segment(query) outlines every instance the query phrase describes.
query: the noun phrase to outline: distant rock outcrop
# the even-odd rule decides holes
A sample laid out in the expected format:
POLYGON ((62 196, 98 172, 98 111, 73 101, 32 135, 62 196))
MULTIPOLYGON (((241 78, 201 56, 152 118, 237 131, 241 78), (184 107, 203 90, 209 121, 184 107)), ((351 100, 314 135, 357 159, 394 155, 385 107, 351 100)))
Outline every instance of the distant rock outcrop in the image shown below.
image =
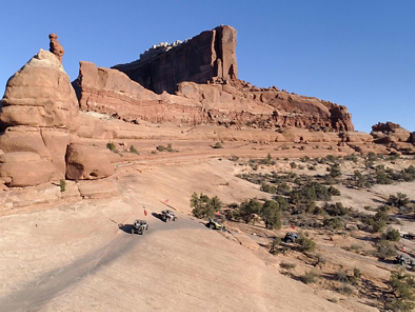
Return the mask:
POLYGON ((158 93, 165 91, 173 94, 177 89, 177 84, 184 81, 190 81, 198 83, 205 83, 211 80, 229 80, 238 78, 238 68, 236 55, 237 37, 237 33, 235 29, 230 26, 219 26, 212 30, 203 32, 195 37, 169 49, 166 49, 164 53, 155 53, 151 55, 130 63, 116 65, 115 68, 125 73, 133 80, 139 83, 146 88, 158 93))
POLYGON ((372 126, 372 130, 371 134, 374 138, 374 142, 404 153, 408 154, 415 153, 415 132, 411 133, 411 132, 403 128, 398 124, 389 121, 385 123, 379 123, 372 126))

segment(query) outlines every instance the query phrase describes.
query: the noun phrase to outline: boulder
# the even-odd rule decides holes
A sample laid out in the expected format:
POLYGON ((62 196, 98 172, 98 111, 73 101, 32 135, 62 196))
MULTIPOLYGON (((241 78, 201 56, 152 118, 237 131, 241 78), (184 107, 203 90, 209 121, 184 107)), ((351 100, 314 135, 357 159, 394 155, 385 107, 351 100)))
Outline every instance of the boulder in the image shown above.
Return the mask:
POLYGON ((7 186, 28 186, 41 184, 50 181, 53 176, 55 169, 51 161, 45 159, 41 159, 38 154, 27 152, 17 152, 13 153, 7 153, 1 156, 0 171, 0 175, 7 186))
POLYGON ((104 178, 113 175, 114 171, 114 167, 110 160, 113 158, 112 152, 107 149, 89 144, 77 143, 72 143, 68 145, 66 153, 66 178, 70 180, 92 180, 104 178))

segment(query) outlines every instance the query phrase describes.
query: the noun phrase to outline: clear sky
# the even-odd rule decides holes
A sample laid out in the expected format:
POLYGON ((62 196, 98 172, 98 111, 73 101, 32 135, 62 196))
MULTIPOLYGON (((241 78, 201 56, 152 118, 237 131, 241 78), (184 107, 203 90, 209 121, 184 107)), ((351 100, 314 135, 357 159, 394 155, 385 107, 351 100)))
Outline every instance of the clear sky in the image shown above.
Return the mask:
POLYGON ((98 65, 107 67, 137 59, 140 53, 154 44, 164 41, 184 40, 221 24, 231 25, 238 30, 239 42, 238 48, 239 78, 250 82, 261 87, 276 86, 296 93, 325 99, 347 106, 352 115, 356 129, 369 132, 371 126, 379 121, 395 121, 411 131, 415 131, 415 0, 280 0, 258 1, 234 0, 192 0, 182 1, 167 0, 151 1, 115 0, 28 1, 14 0, 1 2, 0 94, 4 93, 4 87, 8 78, 21 67, 41 48, 48 49, 48 33, 53 32, 58 33, 58 39, 65 50, 62 63, 72 80, 77 78, 80 60, 91 61, 98 65))

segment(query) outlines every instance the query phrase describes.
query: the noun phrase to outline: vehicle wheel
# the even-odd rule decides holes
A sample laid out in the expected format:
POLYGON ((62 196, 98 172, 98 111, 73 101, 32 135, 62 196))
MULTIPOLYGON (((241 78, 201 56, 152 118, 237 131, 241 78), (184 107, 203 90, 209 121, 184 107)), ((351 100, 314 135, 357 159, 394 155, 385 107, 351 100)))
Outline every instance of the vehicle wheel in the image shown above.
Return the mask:
POLYGON ((143 231, 142 230, 138 232, 139 235, 143 235, 143 231))
POLYGON ((214 224, 210 223, 209 225, 208 223, 208 228, 213 229, 215 228, 214 224))
POLYGON ((134 234, 134 229, 131 229, 131 234, 134 234))

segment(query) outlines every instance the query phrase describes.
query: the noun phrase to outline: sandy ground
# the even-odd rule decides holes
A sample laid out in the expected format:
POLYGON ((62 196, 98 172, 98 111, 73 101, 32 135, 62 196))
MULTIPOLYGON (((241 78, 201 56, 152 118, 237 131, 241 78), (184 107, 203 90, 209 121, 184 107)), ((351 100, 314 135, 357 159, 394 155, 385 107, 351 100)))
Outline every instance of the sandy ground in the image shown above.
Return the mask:
MULTIPOLYGON (((340 304, 327 301, 333 296, 333 292, 321 291, 281 274, 278 263, 282 261, 259 248, 260 239, 248 239, 246 234, 225 235, 209 230, 198 221, 190 217, 189 199, 193 192, 202 192, 211 196, 218 195, 225 204, 255 197, 266 198, 270 195, 260 191, 258 186, 234 176, 248 168, 224 158, 211 158, 216 152, 207 146, 211 154, 195 153, 190 146, 182 153, 161 154, 155 159, 150 154, 137 160, 118 164, 116 180, 121 195, 115 198, 99 200, 85 200, 74 203, 62 203, 53 207, 38 208, 34 212, 0 217, 0 292, 0 311, 289 311, 374 311, 362 302, 344 298, 340 304), (131 223, 137 218, 146 218, 151 229, 143 236, 129 234, 118 228, 119 224, 131 223), (150 214, 168 208, 176 210, 178 221, 165 224, 150 214), (144 217, 144 208, 150 213, 144 217)), ((338 198, 347 206, 363 211, 365 206, 375 207, 386 197, 399 191, 414 196, 415 183, 402 183, 398 185, 376 186, 368 190, 354 190, 339 186, 342 196, 338 198)), ((376 260, 348 253, 339 247, 347 241, 332 244, 320 240, 318 250, 331 255, 330 261, 347 265, 359 265, 364 272, 388 279, 387 267, 377 267, 376 260)), ((273 169, 279 172, 290 171, 289 160, 276 163, 275 168, 258 168, 259 172, 273 169)), ((266 150, 255 150, 248 146, 245 151, 266 157, 266 150)), ((318 164, 316 173, 324 174, 326 166, 318 164)), ((403 223, 402 227, 412 227, 413 223, 403 223)), ((224 153, 231 156, 234 151, 230 150, 224 153)), ((352 166, 344 172, 354 172, 352 166)))
POLYGON ((205 227, 200 222, 180 213, 189 211, 189 199, 192 191, 223 194, 224 200, 235 201, 262 194, 246 181, 234 178, 234 164, 228 161, 214 159, 202 163, 198 162, 170 165, 165 163, 154 167, 143 163, 128 169, 118 178, 121 197, 108 200, 83 201, 79 203, 65 204, 31 213, 0 217, 0 249, 2 253, 0 260, 1 292, 0 311, 220 311, 344 311, 342 307, 314 294, 313 289, 278 272, 276 263, 266 262, 255 252, 205 227), (132 223, 135 218, 143 218, 143 206, 150 212, 164 210, 166 198, 167 204, 177 209, 179 218, 175 223, 165 224, 149 214, 150 230, 143 236, 128 234, 118 228, 119 223, 132 223))

